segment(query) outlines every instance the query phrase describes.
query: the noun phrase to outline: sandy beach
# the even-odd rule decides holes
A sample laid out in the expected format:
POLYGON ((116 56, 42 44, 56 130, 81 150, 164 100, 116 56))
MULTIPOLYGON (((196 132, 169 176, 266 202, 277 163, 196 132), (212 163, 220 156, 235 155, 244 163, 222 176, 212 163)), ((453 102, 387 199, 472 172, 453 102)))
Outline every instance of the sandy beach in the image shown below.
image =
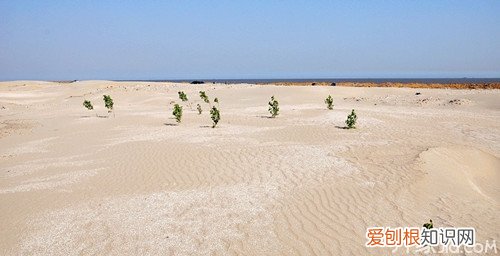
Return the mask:
POLYGON ((437 227, 475 227, 478 243, 500 239, 500 90, 307 86, 285 86, 238 84, 207 84, 195 85, 175 83, 90 81, 69 83, 15 81, 0 83, 0 255, 369 255, 390 253, 392 248, 366 248, 366 232, 368 227, 420 227, 431 218, 437 227), (205 91, 211 100, 218 97, 221 120, 213 130, 208 105, 197 95, 200 90, 205 91), (268 101, 273 94, 280 103, 280 113, 276 118, 269 118, 268 101), (346 118, 353 108, 359 119, 355 129, 344 129, 346 118), (184 111, 182 122, 178 125, 171 114, 174 103, 182 104, 184 111), (114 113, 108 114, 102 99, 104 93, 114 99, 114 113), (334 100, 333 110, 327 110, 324 100, 330 94, 334 100), (81 106, 84 99, 94 103, 94 110, 90 111, 81 106), (190 101, 180 102, 177 91, 184 91, 190 101), (198 115, 196 104, 202 105, 203 113, 198 115))

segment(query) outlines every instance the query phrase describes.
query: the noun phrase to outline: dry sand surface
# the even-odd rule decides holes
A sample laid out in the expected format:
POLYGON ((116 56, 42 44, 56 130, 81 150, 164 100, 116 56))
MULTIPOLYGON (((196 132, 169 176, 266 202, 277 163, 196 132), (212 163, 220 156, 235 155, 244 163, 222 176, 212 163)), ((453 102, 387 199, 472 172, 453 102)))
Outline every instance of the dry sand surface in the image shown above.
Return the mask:
POLYGON ((354 255, 387 254, 392 250, 385 248, 365 248, 367 227, 379 226, 402 227, 420 226, 431 218, 437 227, 476 227, 477 241, 500 240, 500 90, 469 90, 335 87, 296 87, 261 85, 194 85, 166 83, 90 81, 66 83, 16 81, 0 83, 0 255, 7 255, 220 255, 354 255), (198 96, 198 90, 205 90, 210 98, 219 97, 222 120, 217 128, 212 129, 207 105, 198 96), (183 122, 177 126, 171 114, 179 89, 187 93, 189 101, 184 107, 183 122), (281 114, 275 119, 268 118, 267 103, 272 94, 280 101, 281 114), (358 115, 357 129, 341 129, 350 110, 355 108, 358 115), (102 99, 102 94, 110 94, 115 101, 115 116, 108 117, 102 99), (334 110, 327 110, 323 101, 330 93, 334 99, 334 110), (95 110, 89 112, 81 105, 84 99, 92 100, 95 110), (198 102, 205 112, 198 116, 196 109, 198 102))

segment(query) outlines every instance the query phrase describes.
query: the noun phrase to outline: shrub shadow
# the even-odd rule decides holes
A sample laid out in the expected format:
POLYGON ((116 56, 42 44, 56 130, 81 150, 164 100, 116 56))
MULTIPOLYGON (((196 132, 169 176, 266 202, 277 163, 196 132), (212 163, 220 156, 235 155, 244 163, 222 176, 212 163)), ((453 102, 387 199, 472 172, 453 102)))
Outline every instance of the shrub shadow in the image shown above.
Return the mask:
MULTIPOLYGON (((81 115, 80 118, 92 118, 95 116, 93 115, 81 115)), ((97 115, 96 113, 95 117, 100 118, 109 118, 109 116, 105 115, 97 115)))
POLYGON ((274 117, 261 115, 262 116, 258 116, 256 117, 263 118, 272 119, 276 117, 274 117))
POLYGON ((342 129, 350 129, 346 126, 335 126, 335 128, 342 129))

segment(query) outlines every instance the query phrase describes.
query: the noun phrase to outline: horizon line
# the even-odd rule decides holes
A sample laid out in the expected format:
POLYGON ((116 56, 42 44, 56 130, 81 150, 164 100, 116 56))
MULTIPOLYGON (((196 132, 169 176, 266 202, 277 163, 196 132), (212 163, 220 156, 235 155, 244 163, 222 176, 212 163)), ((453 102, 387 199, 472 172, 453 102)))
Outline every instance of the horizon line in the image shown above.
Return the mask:
POLYGON ((94 80, 113 81, 193 81, 197 80, 214 81, 222 81, 226 80, 230 81, 247 80, 272 80, 276 81, 299 80, 305 81, 326 80, 482 80, 480 79, 489 80, 500 80, 500 76, 498 77, 426 77, 370 77, 313 77, 275 78, 264 77, 258 78, 201 78, 197 77, 187 78, 164 78, 134 79, 124 79, 102 78, 76 79, 4 79, 0 79, 1 82, 18 81, 44 81, 48 82, 67 81, 90 81, 94 80))

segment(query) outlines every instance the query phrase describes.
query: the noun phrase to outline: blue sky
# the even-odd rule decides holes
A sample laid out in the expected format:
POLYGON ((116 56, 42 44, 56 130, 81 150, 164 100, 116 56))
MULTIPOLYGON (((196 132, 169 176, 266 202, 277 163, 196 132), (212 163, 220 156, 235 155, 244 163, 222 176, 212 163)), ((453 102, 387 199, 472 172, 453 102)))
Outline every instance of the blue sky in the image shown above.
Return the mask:
POLYGON ((448 0, 392 1, 388 0, 344 1, 276 1, 270 0, 236 1, 44 1, 0 0, 0 80, 29 79, 52 80, 77 79, 171 79, 250 78, 314 78, 459 77, 500 77, 500 0, 448 0))

